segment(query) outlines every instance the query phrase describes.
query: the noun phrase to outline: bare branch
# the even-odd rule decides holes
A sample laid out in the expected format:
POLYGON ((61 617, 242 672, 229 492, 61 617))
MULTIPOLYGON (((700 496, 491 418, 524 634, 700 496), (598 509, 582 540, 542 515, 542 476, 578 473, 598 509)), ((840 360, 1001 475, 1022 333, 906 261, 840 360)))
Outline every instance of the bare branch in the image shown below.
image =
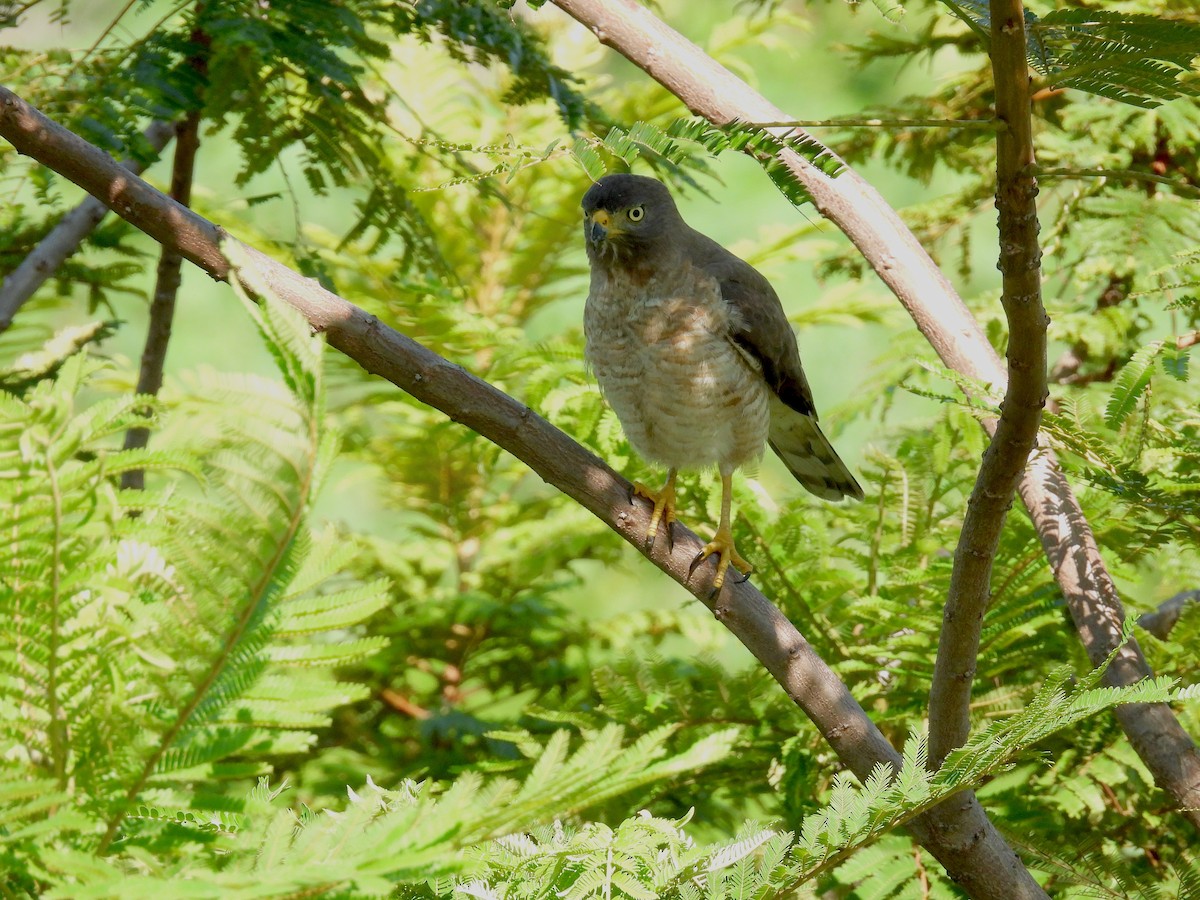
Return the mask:
MULTIPOLYGON (((834 179, 795 154, 784 153, 780 158, 808 190, 818 210, 846 234, 904 306, 945 365, 1001 392, 1007 379, 1001 361, 951 284, 879 193, 847 166, 834 179)), ((692 112, 720 125, 733 121, 790 121, 794 120, 694 45, 631 0, 553 0, 559 7, 677 96, 692 112)), ((1090 527, 1051 448, 1040 444, 1020 481, 1019 493, 1031 517, 1090 660, 1101 662, 1121 641, 1124 611, 1114 584, 1105 567, 1090 527)), ((1200 828, 1200 752, 1166 705, 1141 704, 1118 707, 1117 718, 1155 779, 1196 826, 1200 828)), ((1117 658, 1130 664, 1109 667, 1105 677, 1109 685, 1133 684, 1150 671, 1136 641, 1129 641, 1117 658)), ((812 135, 793 130, 813 147, 823 146, 812 135)), ((984 423, 991 433, 994 422, 984 423)))
POLYGON ((856 127, 885 127, 893 129, 920 128, 977 128, 992 131, 997 131, 997 125, 994 119, 958 119, 932 118, 928 119, 861 117, 839 117, 830 119, 812 120, 788 120, 764 122, 749 122, 744 124, 757 128, 798 128, 821 127, 839 128, 856 127))
MULTIPOLYGON (((1091 663, 1098 666, 1120 646, 1120 650, 1104 674, 1104 684, 1112 686, 1131 685, 1153 674, 1135 638, 1121 645, 1124 615, 1121 605, 1109 599, 1118 597, 1114 583, 1101 561, 1090 527, 1061 471, 1049 456, 1035 456, 1030 460, 1028 476, 1022 480, 1019 490, 1026 507, 1039 513, 1039 538, 1067 602, 1067 606, 1091 663)), ((1172 796, 1187 819, 1200 828, 1200 753, 1167 704, 1127 704, 1116 707, 1114 714, 1141 760, 1153 774, 1156 783, 1172 796)))
MULTIPOLYGON (((1051 368, 1048 379, 1051 383, 1078 387, 1094 383, 1111 381, 1118 370, 1118 359, 1112 357, 1106 361, 1103 368, 1084 373, 1080 371, 1088 359, 1088 349, 1085 343, 1080 342, 1065 350, 1051 368)), ((1053 411, 1057 411, 1054 406, 1050 406, 1053 411)))
POLYGON ((1000 416, 970 496, 956 551, 931 688, 929 711, 929 766, 936 770, 950 752, 964 743, 970 731, 970 701, 983 620, 990 599, 992 568, 1007 514, 1030 452, 1034 448, 1047 391, 1046 332, 1048 321, 1041 299, 1036 180, 1030 175, 1034 154, 1022 0, 991 0, 991 51, 997 119, 1005 125, 997 135, 997 196, 1002 302, 1009 325, 1008 382, 1000 416))
MULTIPOLYGON (((59 222, 10 274, 0 283, 0 333, 8 328, 18 310, 62 264, 69 257, 76 252, 83 241, 109 212, 108 207, 90 195, 63 217, 59 222)), ((156 119, 144 132, 144 137, 156 153, 160 153, 175 134, 175 125, 171 122, 156 119)), ((123 163, 124 167, 139 175, 147 166, 138 160, 130 159, 123 163)))
MULTIPOLYGON (((330 344, 363 366, 514 454, 544 479, 583 506, 704 603, 753 654, 822 733, 844 764, 864 781, 880 762, 897 769, 901 758, 845 686, 780 610, 750 584, 727 584, 716 598, 709 597, 714 569, 703 569, 689 581, 689 565, 704 542, 677 523, 672 548, 660 542, 647 551, 643 540, 649 521, 648 505, 631 503, 632 485, 594 455, 524 405, 337 296, 250 247, 241 244, 241 252, 253 261, 249 289, 260 279, 268 290, 300 310, 315 330, 325 332, 330 344)), ((25 153, 109 203, 123 218, 219 279, 227 281, 231 269, 220 248, 220 240, 230 240, 217 227, 122 169, 107 154, 47 119, 7 89, 0 87, 0 134, 25 153)), ((1006 900, 1045 896, 987 818, 973 792, 965 790, 909 823, 909 828, 973 897, 1006 900)))
POLYGON ((427 709, 416 704, 400 693, 390 688, 385 688, 380 691, 380 699, 393 710, 411 718, 421 720, 429 719, 433 714, 427 709))

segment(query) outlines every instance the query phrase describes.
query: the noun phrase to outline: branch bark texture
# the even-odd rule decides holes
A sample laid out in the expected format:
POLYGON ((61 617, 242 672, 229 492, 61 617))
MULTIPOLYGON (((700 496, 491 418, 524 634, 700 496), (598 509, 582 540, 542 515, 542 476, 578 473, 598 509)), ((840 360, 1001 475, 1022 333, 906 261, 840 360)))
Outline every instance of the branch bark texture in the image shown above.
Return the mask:
MULTIPOLYGON (((0 332, 6 330, 21 307, 62 264, 65 260, 75 253, 86 237, 92 233, 109 211, 108 207, 90 195, 64 216, 37 246, 4 280, 0 288, 0 332)), ((156 152, 161 152, 175 134, 175 123, 159 120, 152 123, 144 133, 144 137, 156 152)), ((129 159, 122 164, 134 174, 140 174, 146 167, 139 161, 129 159)))
MULTIPOLYGON (((947 279, 885 200, 848 166, 832 178, 802 158, 787 152, 781 157, 810 193, 819 212, 844 232, 900 301, 946 366, 1001 391, 1007 381, 1004 367, 978 324, 947 279)), ((593 32, 600 42, 616 50, 678 97, 691 112, 716 124, 796 121, 783 111, 633 0, 553 0, 554 4, 593 32)), ((1036 529, 1083 644, 1094 665, 1120 644, 1125 612, 1088 523, 1052 450, 1039 441, 1017 488, 1036 529)), ((1158 783, 1196 826, 1200 828, 1200 752, 1167 706, 1158 704, 1120 706, 1116 714, 1127 736, 1158 783)), ((1129 641, 1105 674, 1106 684, 1130 685, 1151 673, 1136 641, 1129 641)), ((779 133, 798 135, 820 146, 820 142, 798 128, 784 127, 779 133)), ((997 423, 985 423, 991 434, 997 423)))
POLYGON ((990 599, 992 569, 1007 513, 1028 458, 1035 445, 1047 391, 1046 316, 1041 297, 1040 251, 1038 242, 1037 183, 1031 173, 1035 163, 1022 0, 991 0, 991 55, 997 118, 1003 126, 997 134, 997 205, 1003 304, 1009 328, 1007 386, 1001 412, 972 490, 956 551, 932 682, 929 709, 929 766, 936 770, 950 752, 965 743, 970 729, 970 703, 984 615, 990 599))
MULTIPOLYGON (((643 545, 650 514, 645 504, 630 505, 632 485, 590 452, 522 404, 325 289, 246 245, 241 249, 255 263, 248 289, 266 288, 299 310, 316 330, 325 332, 330 344, 362 366, 501 446, 606 524, 700 600, 745 645, 817 727, 844 764, 864 781, 879 762, 897 769, 901 758, 845 686, 780 610, 751 584, 727 584, 717 597, 709 599, 713 569, 701 569, 690 579, 689 564, 705 543, 678 523, 672 548, 659 541, 649 552, 643 545)), ((104 153, 46 118, 7 89, 0 87, 0 134, 16 147, 108 203, 125 219, 221 281, 232 275, 219 243, 229 239, 217 227, 124 170, 104 153)), ((965 790, 909 823, 909 828, 973 897, 1003 900, 1045 896, 986 816, 973 793, 965 790)))

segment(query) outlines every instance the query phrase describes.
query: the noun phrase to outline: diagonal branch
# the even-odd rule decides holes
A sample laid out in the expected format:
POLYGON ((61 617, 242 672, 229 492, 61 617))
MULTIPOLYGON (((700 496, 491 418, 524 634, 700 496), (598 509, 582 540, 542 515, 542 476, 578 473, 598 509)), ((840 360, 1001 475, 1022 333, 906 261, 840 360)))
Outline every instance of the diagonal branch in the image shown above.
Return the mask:
MULTIPOLYGON (((808 191, 820 213, 845 233, 903 305, 944 363, 950 368, 1001 391, 1007 379, 1001 361, 957 293, 894 210, 849 166, 831 178, 803 158, 786 152, 780 158, 808 191)), ((796 121, 633 0, 554 0, 555 4, 668 89, 694 113, 716 124, 796 121)), ((1121 644, 1125 613, 1090 527, 1051 448, 1040 444, 1020 481, 1018 488, 1090 660, 1096 666, 1121 644)), ((1116 715, 1131 743, 1156 780, 1195 826, 1200 827, 1200 752, 1166 704, 1139 704, 1118 706, 1116 715)), ((1104 676, 1106 685, 1129 685, 1151 674, 1136 640, 1125 643, 1104 676)), ((821 142, 798 129, 789 131, 818 148, 821 142)))
MULTIPOLYGON (((0 283, 0 332, 6 330, 21 307, 54 272, 58 270, 64 261, 77 251, 83 241, 109 212, 108 207, 94 197, 88 196, 63 217, 59 222, 12 272, 0 283)), ((144 131, 144 137, 156 153, 160 153, 175 134, 175 123, 157 119, 144 131)), ((140 174, 145 168, 145 164, 131 158, 122 164, 134 174, 140 174)))
POLYGON ((997 136, 997 205, 1003 304, 1009 327, 1008 380, 1000 414, 970 497, 956 550, 931 688, 929 708, 929 766, 936 770, 948 754, 966 741, 970 728, 970 702, 983 619, 990 599, 992 568, 1007 514, 1029 455, 1034 448, 1047 390, 1046 329, 1049 321, 1042 304, 1036 199, 1037 185, 1031 171, 1035 162, 1022 0, 991 0, 991 54, 997 118, 1003 125, 997 136))
MULTIPOLYGON (((901 758, 860 706, 851 693, 780 610, 750 584, 727 585, 717 597, 710 600, 712 569, 689 581, 689 564, 704 543, 686 528, 677 527, 673 548, 642 546, 650 515, 644 504, 630 505, 632 485, 595 456, 527 407, 306 278, 243 244, 241 248, 269 289, 299 310, 316 330, 325 332, 330 344, 364 367, 504 448, 607 525, 700 600, 746 646, 818 728, 844 764, 864 782, 879 763, 898 769, 901 758)), ((0 134, 23 152, 104 200, 126 220, 222 281, 232 274, 219 245, 224 236, 217 227, 130 174, 99 149, 46 118, 7 89, 0 87, 0 134)), ((1045 896, 987 818, 972 791, 963 791, 911 822, 908 827, 972 896, 1000 900, 1045 896)))

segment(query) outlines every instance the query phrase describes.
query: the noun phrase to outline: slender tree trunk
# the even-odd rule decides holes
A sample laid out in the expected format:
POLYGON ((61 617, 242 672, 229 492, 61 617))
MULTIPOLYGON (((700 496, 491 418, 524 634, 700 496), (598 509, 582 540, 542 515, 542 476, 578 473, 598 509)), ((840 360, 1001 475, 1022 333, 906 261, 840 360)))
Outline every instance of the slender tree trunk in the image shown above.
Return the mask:
MULTIPOLYGON (((167 350, 171 334, 177 295, 181 280, 182 255, 164 246, 161 252, 151 306, 146 340, 141 359, 136 392, 143 395, 154 396, 161 390, 167 350)), ((172 175, 170 196, 182 205, 189 206, 194 172, 195 157, 198 148, 200 115, 198 110, 190 113, 179 126, 172 175)), ((124 449, 146 448, 149 438, 149 427, 137 427, 127 430, 124 449)), ((120 483, 123 488, 144 489, 144 470, 137 469, 124 472, 120 483)))
MULTIPOLYGON (((162 387, 167 350, 171 335, 176 302, 181 281, 182 255, 163 244, 157 269, 156 283, 151 305, 146 340, 141 360, 136 392, 142 395, 156 396, 162 387)), ((198 106, 188 113, 178 127, 170 190, 170 197, 183 206, 190 206, 202 111, 198 106)), ((203 81, 207 76, 207 52, 211 42, 205 33, 196 29, 191 38, 198 49, 187 62, 203 81)), ((124 449, 139 449, 147 446, 149 439, 149 427, 133 427, 126 432, 124 449)), ((121 488, 142 490, 144 486, 144 469, 133 469, 122 474, 121 488)))
POLYGON ((991 55, 997 117, 1002 126, 997 134, 997 205, 1003 306, 1009 326, 1008 377, 1002 409, 970 497, 955 556, 932 682, 929 709, 929 767, 936 770, 951 751, 965 744, 970 728, 970 702, 984 616, 991 597, 991 573, 1007 513, 1035 442, 1047 391, 1046 315, 1041 298, 1041 277, 1032 124, 1024 15, 1021 0, 991 0, 991 55))

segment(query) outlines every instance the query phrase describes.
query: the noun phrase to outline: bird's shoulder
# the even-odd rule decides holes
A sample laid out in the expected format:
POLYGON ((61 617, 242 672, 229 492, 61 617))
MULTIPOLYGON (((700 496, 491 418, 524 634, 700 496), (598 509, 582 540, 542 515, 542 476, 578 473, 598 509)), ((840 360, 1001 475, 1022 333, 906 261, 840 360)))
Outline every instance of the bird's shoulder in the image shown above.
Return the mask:
POLYGON ((778 299, 769 281, 752 266, 708 236, 689 228, 688 243, 690 260, 695 267, 722 285, 728 285, 730 290, 739 294, 749 292, 771 296, 778 304, 778 299))
POLYGON ((815 415, 815 408, 810 389, 800 361, 796 340, 778 295, 766 277, 751 265, 707 236, 691 229, 689 243, 693 265, 715 281, 721 297, 729 310, 730 338, 740 350, 756 361, 769 385, 786 405, 802 413, 815 415))

